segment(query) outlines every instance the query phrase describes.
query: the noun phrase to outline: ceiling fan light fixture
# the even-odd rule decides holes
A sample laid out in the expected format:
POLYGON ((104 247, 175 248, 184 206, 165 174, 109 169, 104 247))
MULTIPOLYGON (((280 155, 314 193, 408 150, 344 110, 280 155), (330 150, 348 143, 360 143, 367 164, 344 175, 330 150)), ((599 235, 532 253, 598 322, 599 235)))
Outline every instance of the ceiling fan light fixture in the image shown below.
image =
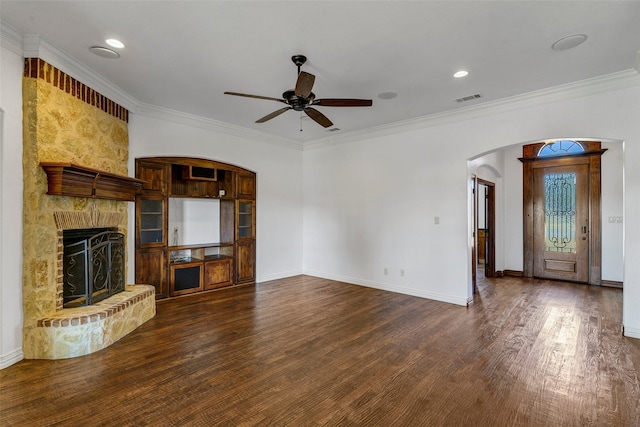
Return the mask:
POLYGON ((453 77, 459 79, 459 78, 463 78, 469 75, 469 72, 465 70, 459 70, 453 74, 453 77))
POLYGON ((295 88, 284 92, 281 99, 235 92, 231 92, 225 91, 224 94, 260 99, 271 100, 286 104, 287 106, 273 112, 257 120, 256 123, 263 123, 276 117, 288 110, 293 110, 299 112, 303 112, 313 121, 325 128, 330 128, 333 124, 324 114, 311 106, 328 107, 363 107, 372 106, 372 100, 368 99, 332 98, 320 99, 316 99, 312 90, 315 79, 314 75, 300 70, 300 66, 305 63, 307 58, 303 55, 293 55, 292 60, 298 68, 298 75, 295 88))

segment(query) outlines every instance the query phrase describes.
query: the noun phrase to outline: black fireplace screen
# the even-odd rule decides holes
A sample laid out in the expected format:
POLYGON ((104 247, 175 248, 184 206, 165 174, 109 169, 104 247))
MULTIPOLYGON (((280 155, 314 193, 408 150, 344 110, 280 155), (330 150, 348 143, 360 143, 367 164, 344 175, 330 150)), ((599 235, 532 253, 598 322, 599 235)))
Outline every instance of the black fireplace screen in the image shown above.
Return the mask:
POLYGON ((63 289, 64 307, 68 308, 89 305, 93 304, 124 290, 125 286, 124 275, 124 235, 115 231, 102 229, 90 229, 88 230, 69 230, 64 232, 63 241, 64 246, 63 265, 63 289))

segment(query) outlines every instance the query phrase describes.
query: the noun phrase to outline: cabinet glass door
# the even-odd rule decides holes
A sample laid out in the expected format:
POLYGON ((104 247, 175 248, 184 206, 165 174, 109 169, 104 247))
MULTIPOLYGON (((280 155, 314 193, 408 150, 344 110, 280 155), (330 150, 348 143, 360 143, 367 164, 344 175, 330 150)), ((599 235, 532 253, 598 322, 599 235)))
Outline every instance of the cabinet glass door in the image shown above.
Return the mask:
POLYGON ((140 243, 142 244, 159 243, 164 242, 164 199, 146 199, 144 198, 140 200, 140 243))
POLYGON ((238 238, 254 238, 253 222, 254 220, 253 215, 254 207, 254 202, 250 201, 238 201, 238 222, 237 226, 238 230, 238 238))

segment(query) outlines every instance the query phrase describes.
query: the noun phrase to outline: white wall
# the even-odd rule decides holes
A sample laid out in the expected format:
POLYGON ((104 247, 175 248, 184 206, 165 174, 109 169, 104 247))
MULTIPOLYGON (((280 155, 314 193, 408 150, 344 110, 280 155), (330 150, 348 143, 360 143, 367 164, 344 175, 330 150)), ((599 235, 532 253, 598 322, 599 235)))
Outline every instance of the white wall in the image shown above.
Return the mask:
POLYGON ((186 245, 216 243, 220 242, 220 199, 192 198, 170 198, 168 210, 169 211, 168 220, 168 244, 173 246, 178 245, 186 245))
POLYGON ((510 146, 503 149, 504 155, 504 177, 503 182, 504 206, 505 212, 503 225, 504 227, 504 235, 509 236, 502 241, 504 245, 504 269, 518 271, 523 271, 523 182, 522 163, 517 159, 522 156, 522 144, 510 146))
POLYGON ((602 157, 601 173, 602 198, 602 279, 617 282, 623 282, 624 272, 623 251, 624 243, 622 222, 609 222, 619 219, 624 220, 623 213, 624 206, 623 199, 623 167, 624 161, 623 144, 619 142, 603 142, 602 147, 608 150, 602 157))
POLYGON ((22 80, 23 65, 22 58, 4 47, 0 51, 0 108, 3 112, 2 132, 0 138, 0 200, 0 246, 0 369, 22 359, 22 252, 22 143, 22 80))
MULTIPOLYGON (((640 213, 640 168, 630 168, 640 161, 640 76, 633 74, 627 87, 610 87, 600 92, 578 87, 568 97, 547 96, 547 100, 527 100, 519 108, 508 109, 501 105, 481 111, 473 110, 466 116, 460 113, 456 122, 440 117, 424 121, 422 127, 414 123, 393 130, 383 129, 357 141, 320 147, 304 152, 304 174, 305 178, 304 269, 305 273, 463 304, 470 295, 470 242, 468 236, 468 183, 467 160, 503 147, 567 135, 625 141, 625 218, 638 217, 640 213), (440 225, 433 224, 435 216, 440 217, 440 225), (405 277, 399 274, 400 269, 405 269, 405 277), (390 274, 383 274, 386 266, 390 274)), ((640 224, 625 221, 624 312, 625 331, 628 335, 640 337, 640 275, 640 246, 640 224)), ((506 183, 511 204, 522 197, 514 187, 522 185, 520 180, 506 183)), ((504 261, 506 268, 522 269, 522 262, 510 257, 504 261)), ((516 176, 516 167, 512 161, 504 167, 516 176)), ((519 217, 505 219, 514 230, 519 217)))
MULTIPOLYGON (((153 156, 179 156, 204 158, 234 164, 257 172, 257 282, 302 274, 302 150, 247 137, 237 136, 213 125, 170 114, 157 117, 152 113, 130 115, 129 128, 129 169, 133 175, 135 158, 153 156)), ((129 267, 128 282, 134 282, 134 205, 130 204, 129 213, 130 232, 128 236, 129 267)))
POLYGON ((467 157, 460 158, 460 147, 464 145, 464 138, 451 138, 455 125, 446 125, 422 130, 414 130, 387 136, 372 136, 365 140, 310 150, 304 153, 305 198, 304 249, 304 273, 460 304, 467 303, 467 249, 469 245, 467 231, 467 157))

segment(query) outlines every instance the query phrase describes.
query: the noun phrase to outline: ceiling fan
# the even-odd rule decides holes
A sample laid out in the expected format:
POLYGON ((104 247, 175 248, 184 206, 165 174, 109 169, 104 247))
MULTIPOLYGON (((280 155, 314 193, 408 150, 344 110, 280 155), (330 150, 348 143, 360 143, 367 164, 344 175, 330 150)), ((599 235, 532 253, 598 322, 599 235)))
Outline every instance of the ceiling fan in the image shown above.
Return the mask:
POLYGON ((286 90, 282 95, 282 99, 234 92, 224 92, 224 94, 237 96, 276 101, 288 105, 257 120, 256 123, 263 123, 276 117, 288 110, 302 111, 313 120, 325 128, 332 126, 333 124, 326 116, 311 106, 346 107, 363 107, 372 105, 372 100, 360 99, 338 98, 315 99, 315 94, 311 91, 315 80, 315 76, 299 69, 306 62, 307 58, 303 55, 294 55, 291 59, 298 69, 298 75, 295 89, 286 90))

